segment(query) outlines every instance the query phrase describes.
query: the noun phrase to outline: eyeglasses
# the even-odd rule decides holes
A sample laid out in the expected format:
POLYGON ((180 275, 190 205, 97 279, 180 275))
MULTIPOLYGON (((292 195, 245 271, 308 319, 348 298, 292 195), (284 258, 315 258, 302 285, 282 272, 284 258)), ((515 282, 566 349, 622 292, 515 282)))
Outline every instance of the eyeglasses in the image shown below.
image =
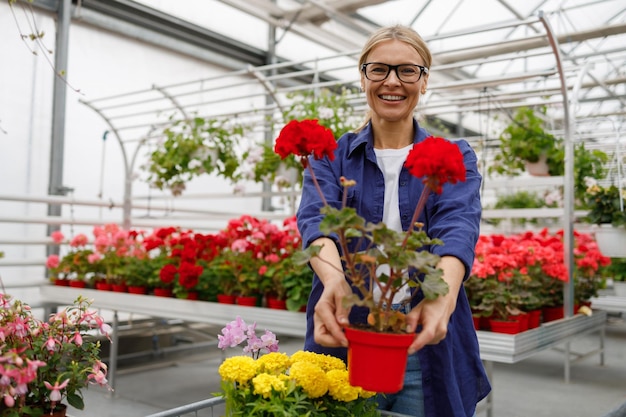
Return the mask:
POLYGON ((398 79, 403 82, 412 83, 419 81, 423 74, 428 74, 429 72, 428 68, 420 65, 410 64, 392 65, 376 62, 362 64, 361 69, 367 79, 371 81, 383 81, 388 77, 392 69, 394 70, 398 79))

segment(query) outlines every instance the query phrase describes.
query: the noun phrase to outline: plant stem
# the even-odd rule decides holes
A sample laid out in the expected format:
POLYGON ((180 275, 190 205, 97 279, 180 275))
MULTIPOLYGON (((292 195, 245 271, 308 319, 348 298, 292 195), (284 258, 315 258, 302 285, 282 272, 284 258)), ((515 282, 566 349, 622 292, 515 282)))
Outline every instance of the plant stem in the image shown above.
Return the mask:
POLYGON ((409 237, 413 230, 417 221, 418 216, 423 210, 431 190, 429 186, 425 185, 424 189, 423 189, 412 217, 411 222, 408 228, 401 246, 405 246, 407 242, 409 237))

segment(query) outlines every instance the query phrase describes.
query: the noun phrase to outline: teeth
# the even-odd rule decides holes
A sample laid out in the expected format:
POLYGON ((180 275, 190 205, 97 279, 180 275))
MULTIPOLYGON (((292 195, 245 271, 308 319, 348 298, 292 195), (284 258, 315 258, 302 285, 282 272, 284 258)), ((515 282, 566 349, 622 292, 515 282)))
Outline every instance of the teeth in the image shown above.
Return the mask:
POLYGON ((382 95, 381 98, 385 100, 389 100, 394 101, 402 100, 404 98, 403 96, 389 95, 382 95))

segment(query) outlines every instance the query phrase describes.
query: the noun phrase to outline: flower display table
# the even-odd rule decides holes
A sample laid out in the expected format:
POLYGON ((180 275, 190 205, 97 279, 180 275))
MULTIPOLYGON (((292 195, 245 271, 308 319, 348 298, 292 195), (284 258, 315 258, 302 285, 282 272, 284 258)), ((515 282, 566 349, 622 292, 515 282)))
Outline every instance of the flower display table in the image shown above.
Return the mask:
MULTIPOLYGON (((489 378, 493 382, 493 362, 514 363, 524 360, 544 350, 565 344, 564 357, 564 374, 565 382, 569 383, 570 373, 570 357, 576 355, 578 359, 596 354, 600 354, 600 364, 604 365, 604 348, 606 317, 606 311, 594 311, 592 316, 587 316, 580 314, 546 323, 537 328, 513 335, 484 331, 477 331, 481 357, 484 361, 489 378), (570 341, 582 335, 599 331, 599 348, 583 354, 575 354, 570 351, 570 341)), ((488 417, 493 416, 493 392, 486 399, 486 409, 488 417)))

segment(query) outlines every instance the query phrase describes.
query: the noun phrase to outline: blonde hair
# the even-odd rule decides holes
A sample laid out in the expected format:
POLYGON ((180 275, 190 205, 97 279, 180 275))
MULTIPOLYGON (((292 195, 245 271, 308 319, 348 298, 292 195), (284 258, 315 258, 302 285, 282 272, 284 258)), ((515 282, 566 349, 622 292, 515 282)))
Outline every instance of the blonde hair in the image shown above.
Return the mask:
MULTIPOLYGON (((366 63, 368 57, 372 50, 378 45, 383 42, 391 40, 398 40, 407 44, 413 47, 424 61, 426 67, 430 68, 432 61, 432 55, 426 43, 418 33, 413 29, 409 27, 401 25, 392 25, 394 26, 383 27, 374 32, 367 41, 362 49, 358 63, 358 68, 360 73, 362 64, 366 63)), ((354 131, 358 132, 364 128, 369 122, 371 118, 371 114, 368 110, 364 123, 354 131)))

